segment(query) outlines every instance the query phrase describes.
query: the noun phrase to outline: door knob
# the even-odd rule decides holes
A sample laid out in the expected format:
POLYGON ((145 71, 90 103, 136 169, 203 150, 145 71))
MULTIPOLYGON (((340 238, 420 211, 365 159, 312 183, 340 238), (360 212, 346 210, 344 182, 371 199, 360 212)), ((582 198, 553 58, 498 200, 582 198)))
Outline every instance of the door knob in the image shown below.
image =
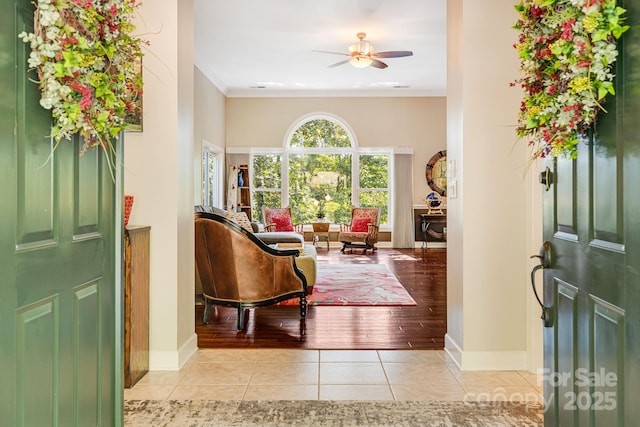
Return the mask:
POLYGON ((544 305, 537 292, 535 284, 535 273, 540 269, 550 268, 551 262, 551 245, 549 241, 544 241, 540 249, 540 253, 537 255, 532 255, 531 258, 537 258, 540 260, 540 264, 536 265, 531 272, 531 283, 534 294, 542 311, 541 317, 544 327, 553 327, 553 321, 551 313, 551 308, 544 305))

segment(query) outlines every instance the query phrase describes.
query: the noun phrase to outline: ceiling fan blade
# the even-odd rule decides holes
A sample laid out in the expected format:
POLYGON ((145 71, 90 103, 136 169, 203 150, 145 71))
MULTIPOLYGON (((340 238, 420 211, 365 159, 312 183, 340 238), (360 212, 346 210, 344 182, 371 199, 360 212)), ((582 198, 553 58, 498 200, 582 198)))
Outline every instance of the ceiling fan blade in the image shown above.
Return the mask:
POLYGON ((390 58, 401 57, 412 56, 414 52, 410 51, 382 51, 384 52, 379 52, 371 54, 372 57, 379 58, 390 58))
POLYGON ((369 66, 381 69, 387 68, 388 66, 387 64, 383 62, 373 58, 371 58, 372 60, 372 62, 369 66))
POLYGON ((350 60, 351 59, 347 59, 333 64, 328 66, 328 68, 333 68, 344 64, 349 62, 350 60))
POLYGON ((330 51, 316 50, 311 50, 314 52, 324 53, 340 55, 347 56, 352 56, 349 54, 343 53, 330 51))

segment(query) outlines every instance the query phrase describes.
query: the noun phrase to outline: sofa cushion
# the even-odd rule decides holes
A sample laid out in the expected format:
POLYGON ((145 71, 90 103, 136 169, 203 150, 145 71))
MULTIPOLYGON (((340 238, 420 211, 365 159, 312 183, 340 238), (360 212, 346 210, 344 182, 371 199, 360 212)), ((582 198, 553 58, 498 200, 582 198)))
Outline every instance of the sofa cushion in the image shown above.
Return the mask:
POLYGON ((298 257, 296 257, 296 264, 299 269, 301 269, 307 281, 308 294, 312 294, 314 285, 315 285, 317 278, 317 252, 315 246, 312 244, 304 244, 303 249, 298 257))
POLYGON ((304 244, 304 238, 301 234, 293 232, 261 232, 253 234, 266 244, 287 243, 297 243, 304 244))
POLYGON ((245 212, 226 212, 226 218, 238 224, 243 228, 250 232, 254 232, 251 224, 245 212))
POLYGON ((293 225, 290 217, 282 215, 283 216, 272 216, 271 221, 275 224, 275 228, 276 232, 290 232, 294 231, 293 225))
POLYGON ((354 232, 367 232, 368 230, 368 224, 372 221, 368 218, 361 217, 357 217, 352 219, 351 231, 354 232))

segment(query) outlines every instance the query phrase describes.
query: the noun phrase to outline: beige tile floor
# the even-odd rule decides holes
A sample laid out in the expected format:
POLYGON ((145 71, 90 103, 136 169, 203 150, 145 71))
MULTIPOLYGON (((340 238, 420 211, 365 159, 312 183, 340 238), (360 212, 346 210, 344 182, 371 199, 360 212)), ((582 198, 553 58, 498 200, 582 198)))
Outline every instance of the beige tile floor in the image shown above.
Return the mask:
POLYGON ((180 371, 149 371, 132 389, 125 389, 124 399, 182 400, 193 399, 218 400, 430 400, 519 401, 542 402, 542 382, 537 375, 521 371, 486 371, 478 372, 460 371, 443 351, 415 350, 294 350, 269 349, 206 349, 198 351, 180 371))

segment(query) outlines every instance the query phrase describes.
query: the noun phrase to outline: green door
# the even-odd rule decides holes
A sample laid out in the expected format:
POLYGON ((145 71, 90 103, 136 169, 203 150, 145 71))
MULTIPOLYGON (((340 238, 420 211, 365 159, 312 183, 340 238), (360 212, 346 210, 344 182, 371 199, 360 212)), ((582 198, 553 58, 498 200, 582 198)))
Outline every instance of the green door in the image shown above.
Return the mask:
POLYGON ((621 39, 616 71, 616 97, 608 100, 605 106, 609 114, 601 115, 595 132, 580 145, 578 160, 559 159, 549 163, 552 186, 544 194, 544 239, 550 243, 550 267, 544 270, 544 304, 550 308, 550 325, 544 329, 545 399, 547 405, 545 426, 631 426, 640 423, 640 405, 637 400, 640 390, 640 133, 636 127, 640 122, 640 58, 640 3, 627 1, 619 3, 628 10, 628 22, 632 27, 621 39))
POLYGON ((0 404, 1 424, 9 426, 112 426, 121 424, 121 364, 119 321, 116 317, 120 282, 119 240, 116 189, 103 154, 95 150, 79 157, 81 140, 62 142, 50 159, 52 141, 45 136, 50 133, 51 119, 49 112, 39 106, 39 92, 36 85, 28 80, 36 77, 26 69, 29 49, 17 36, 23 30, 30 31, 33 25, 33 6, 29 0, 0 0, 0 206, 0 404))

